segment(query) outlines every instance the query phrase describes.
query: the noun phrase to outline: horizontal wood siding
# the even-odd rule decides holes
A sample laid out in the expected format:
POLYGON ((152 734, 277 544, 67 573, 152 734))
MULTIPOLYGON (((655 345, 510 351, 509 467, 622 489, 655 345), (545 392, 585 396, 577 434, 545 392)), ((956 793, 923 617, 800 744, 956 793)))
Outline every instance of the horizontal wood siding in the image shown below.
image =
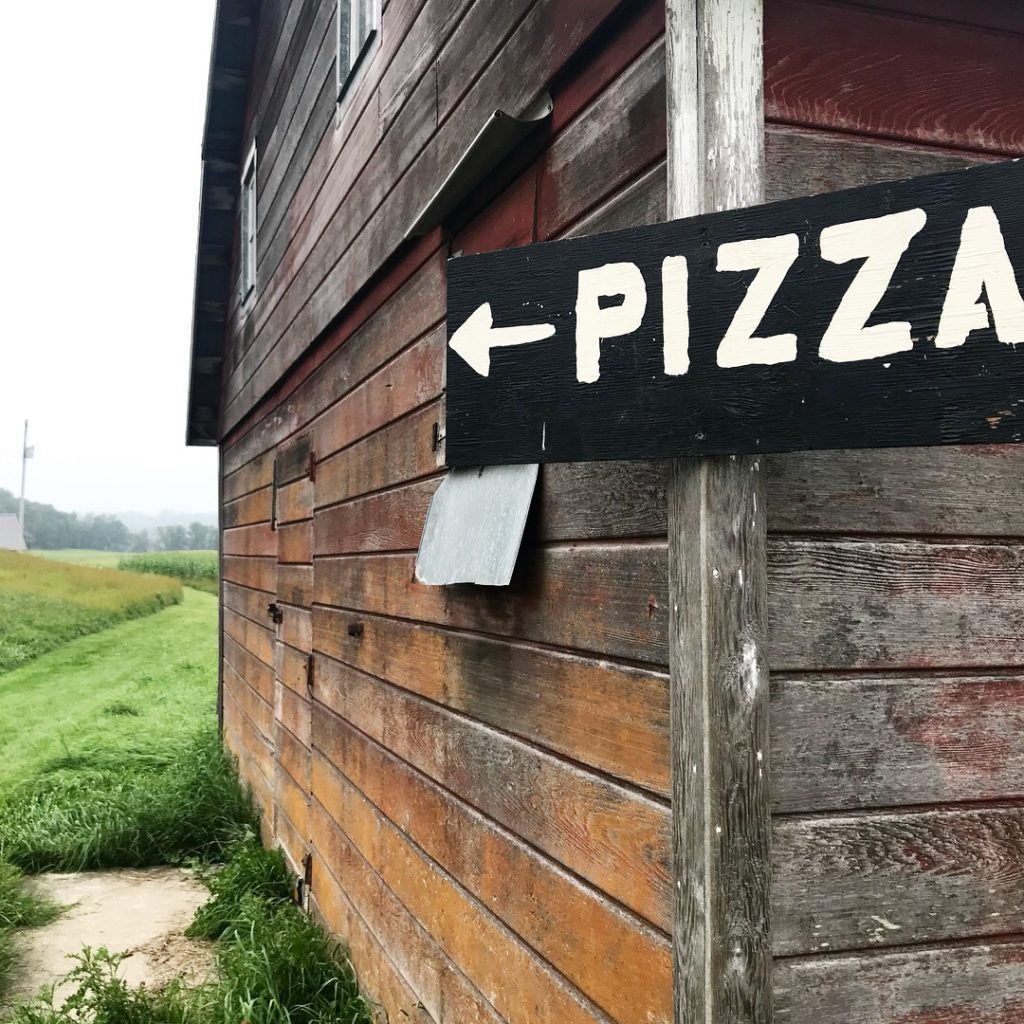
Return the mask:
MULTIPOLYGON (((1024 520, 1014 499, 1024 447, 805 453, 769 458, 773 807, 777 1019, 805 1024, 1012 1021, 1024 1013, 1024 968, 1014 936, 1024 933, 1020 891, 1024 860, 1024 782, 1018 693, 1024 677, 1024 607, 1019 598, 1024 520)), ((966 7, 956 14, 925 4, 820 5, 802 0, 774 0, 766 5, 766 118, 791 128, 768 138, 780 196, 949 169, 970 161, 1022 154, 1021 81, 1015 71, 1021 38, 992 25, 970 25, 966 7), (792 142, 814 137, 797 168, 792 142)))
MULTIPOLYGON (((671 1018, 665 466, 649 463, 544 466, 516 575, 510 588, 422 587, 412 572, 425 513, 443 472, 445 260, 447 256, 651 222, 665 217, 663 5, 602 0, 389 0, 378 44, 345 102, 335 111, 327 49, 333 17, 329 0, 267 3, 249 115, 262 147, 260 265, 256 303, 233 310, 224 397, 225 736, 293 867, 313 852, 313 910, 349 943, 364 984, 396 1021, 668 1022, 671 1018), (539 155, 457 232, 403 244, 404 230, 493 109, 520 110, 541 87, 551 90, 556 110, 539 155)), ((1024 447, 793 454, 768 460, 776 1018, 789 1024, 1009 1024, 1023 1016, 1024 727, 1024 507, 1018 498, 1024 447)), ((769 199, 956 167, 1022 150, 1018 79, 1009 72, 1018 43, 986 19, 909 1, 864 4, 771 0, 766 9, 766 144, 769 199)))

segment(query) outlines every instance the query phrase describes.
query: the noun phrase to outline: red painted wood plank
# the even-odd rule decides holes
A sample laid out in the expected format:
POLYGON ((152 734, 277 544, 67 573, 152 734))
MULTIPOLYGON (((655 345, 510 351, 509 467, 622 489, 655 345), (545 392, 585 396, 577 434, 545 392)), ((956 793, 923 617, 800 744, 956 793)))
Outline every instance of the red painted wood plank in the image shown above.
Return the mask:
POLYGON ((987 30, 837 4, 823 4, 807 0, 775 0, 765 6, 765 117, 773 121, 1015 155, 1024 154, 1024 120, 1018 115, 1024 103, 1024 80, 1019 73, 1020 41, 1015 37, 987 30))
MULTIPOLYGON (((667 855, 669 819, 665 805, 566 762, 350 669, 331 668, 330 685, 318 687, 317 693, 338 715, 479 810, 662 930, 667 930, 670 913, 667 855)), ((314 706, 313 746, 329 754, 338 749, 334 717, 320 714, 320 703, 314 706)), ((318 659, 317 667, 328 673, 327 659, 318 659)))

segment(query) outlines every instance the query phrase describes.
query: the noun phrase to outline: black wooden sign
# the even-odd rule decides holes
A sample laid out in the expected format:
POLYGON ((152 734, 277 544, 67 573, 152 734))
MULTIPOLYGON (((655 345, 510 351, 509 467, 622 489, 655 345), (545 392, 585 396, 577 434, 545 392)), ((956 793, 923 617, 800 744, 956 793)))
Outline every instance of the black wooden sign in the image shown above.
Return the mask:
POLYGON ((447 460, 452 466, 867 447, 1014 442, 1024 437, 1024 306, 1019 283, 1024 264, 1024 164, 1014 161, 629 230, 453 259, 448 265, 447 460))

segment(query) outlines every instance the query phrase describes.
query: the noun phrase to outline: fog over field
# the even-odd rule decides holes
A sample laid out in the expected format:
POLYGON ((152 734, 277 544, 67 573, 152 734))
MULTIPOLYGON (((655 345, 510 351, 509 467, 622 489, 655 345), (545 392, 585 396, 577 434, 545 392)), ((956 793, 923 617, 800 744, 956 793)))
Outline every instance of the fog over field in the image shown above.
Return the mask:
POLYGON ((10 150, 25 155, 0 164, 0 190, 17 200, 5 204, 0 270, 0 486, 17 493, 20 487, 22 429, 27 417, 36 451, 28 473, 28 497, 82 513, 109 513, 115 510, 215 509, 217 500, 215 452, 184 447, 202 131, 213 11, 212 0, 163 5, 114 0, 95 5, 59 0, 50 4, 7 4, 0 42, 0 92, 20 100, 5 105, 5 133, 10 150))

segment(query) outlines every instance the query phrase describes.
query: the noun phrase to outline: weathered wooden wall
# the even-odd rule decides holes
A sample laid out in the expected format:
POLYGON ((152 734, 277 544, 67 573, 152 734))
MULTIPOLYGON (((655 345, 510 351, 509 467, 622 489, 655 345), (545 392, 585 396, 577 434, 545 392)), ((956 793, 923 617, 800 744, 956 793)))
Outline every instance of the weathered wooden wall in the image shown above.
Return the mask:
MULTIPOLYGON (((260 265, 256 305, 233 311, 224 398, 225 734, 264 810, 267 831, 295 864, 313 852, 313 906, 349 942, 365 985, 397 1019, 442 1022, 662 1022, 671 1020, 665 469, 660 463, 545 466, 521 564, 510 589, 430 588, 413 583, 414 552, 444 454, 433 451, 433 424, 443 422, 445 256, 659 220, 665 214, 663 5, 657 0, 389 0, 379 47, 334 124, 331 0, 275 0, 264 5, 249 118, 260 143, 260 265), (400 245, 407 226, 493 108, 518 109, 546 86, 556 101, 550 138, 538 159, 454 239, 400 245)), ((796 455, 770 459, 769 507, 776 1019, 792 1024, 1007 1024, 1024 1018, 1024 507, 1019 499, 1024 450, 979 448, 796 455)), ((930 5, 767 0, 765 65, 769 199, 951 167, 1024 150, 1021 79, 1015 72, 1024 20, 1009 4, 930 5)))

